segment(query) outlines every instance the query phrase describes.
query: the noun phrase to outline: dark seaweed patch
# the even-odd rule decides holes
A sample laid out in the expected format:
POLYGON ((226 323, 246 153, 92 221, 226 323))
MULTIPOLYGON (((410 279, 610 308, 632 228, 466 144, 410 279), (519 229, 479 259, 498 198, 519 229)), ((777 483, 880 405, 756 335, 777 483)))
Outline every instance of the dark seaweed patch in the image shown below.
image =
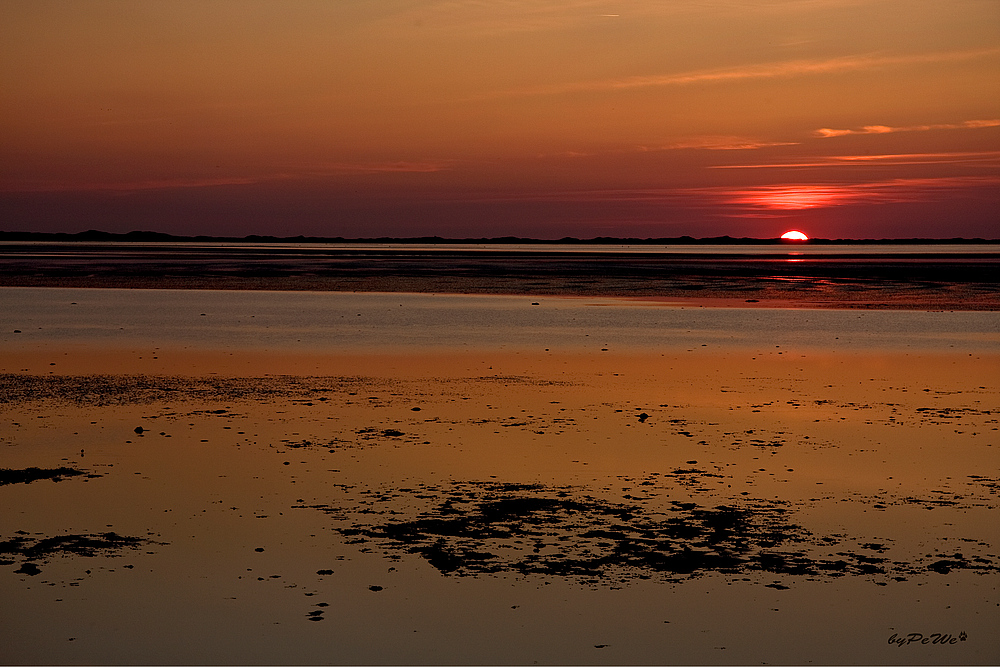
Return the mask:
POLYGON ((44 562, 54 556, 97 557, 117 557, 126 549, 134 550, 146 545, 161 544, 146 538, 119 535, 113 532, 94 534, 71 534, 48 537, 37 537, 23 531, 18 531, 13 537, 0 541, 0 556, 5 564, 15 563, 9 556, 21 559, 22 565, 16 572, 34 575, 40 571, 35 562, 44 562))
POLYGON ((47 469, 31 467, 23 469, 0 469, 0 485, 24 483, 30 483, 37 480, 49 479, 55 482, 61 482, 63 478, 84 475, 93 478, 102 476, 97 474, 89 474, 85 471, 66 467, 47 469))
POLYGON ((364 439, 370 439, 380 437, 390 438, 391 437, 400 437, 406 434, 396 429, 379 429, 372 427, 368 427, 357 430, 356 432, 358 436, 364 439))
MULTIPOLYGON (((957 569, 993 572, 1000 570, 995 557, 962 558, 932 554, 909 561, 879 556, 889 550, 884 540, 853 539, 845 535, 818 536, 792 520, 793 511, 786 502, 749 499, 708 507, 691 502, 673 502, 657 512, 643 506, 597 498, 576 488, 495 483, 457 483, 426 488, 362 493, 376 501, 353 511, 321 505, 299 505, 319 509, 347 522, 334 528, 352 543, 378 549, 390 559, 407 553, 419 556, 444 575, 475 576, 508 574, 569 577, 590 585, 621 585, 632 579, 682 580, 712 574, 734 577, 751 574, 826 579, 847 576, 900 580, 930 571, 945 574, 957 569), (418 514, 396 508, 401 500, 411 509, 421 499, 430 500, 418 514), (385 520, 372 522, 372 515, 385 520)), ((774 588, 787 587, 786 581, 769 584, 774 588)))
POLYGON ((357 442, 338 438, 334 438, 324 442, 306 439, 293 441, 285 439, 281 441, 283 446, 294 449, 325 449, 332 452, 338 449, 346 449, 355 448, 359 446, 357 442))
MULTIPOLYGON (((15 405, 27 402, 48 402, 60 404, 91 405, 99 406, 144 404, 160 401, 186 401, 206 403, 233 400, 269 401, 279 397, 294 399, 316 399, 321 394, 333 391, 349 391, 378 382, 383 385, 388 383, 364 378, 346 377, 271 376, 265 377, 193 377, 154 375, 120 375, 98 374, 83 376, 47 376, 0 373, 0 405, 15 405)), ((228 411, 215 411, 210 412, 217 415, 232 414, 228 411)), ((197 411, 204 415, 208 411, 197 411)))
POLYGON ((991 478, 979 475, 969 475, 968 477, 974 481, 972 482, 984 486, 990 493, 995 495, 1000 494, 1000 478, 991 478))
POLYGON ((38 539, 21 535, 0 543, 0 553, 20 555, 29 560, 37 560, 57 554, 69 554, 88 557, 107 555, 125 548, 135 548, 149 541, 142 538, 122 536, 112 532, 97 534, 72 534, 38 539))
POLYGON ((337 437, 322 440, 318 439, 289 440, 284 438, 281 442, 287 447, 297 449, 325 449, 331 452, 338 450, 359 448, 389 441, 398 443, 403 442, 414 444, 420 439, 416 436, 407 434, 397 429, 385 428, 365 427, 354 431, 356 440, 349 440, 337 437))

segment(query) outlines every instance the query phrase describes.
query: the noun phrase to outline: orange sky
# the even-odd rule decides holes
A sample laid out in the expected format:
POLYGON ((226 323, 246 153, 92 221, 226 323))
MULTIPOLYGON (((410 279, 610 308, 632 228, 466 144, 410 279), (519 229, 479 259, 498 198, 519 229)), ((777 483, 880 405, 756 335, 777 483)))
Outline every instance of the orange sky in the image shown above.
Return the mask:
POLYGON ((408 0, 119 2, 0 0, 0 115, 0 229, 56 231, 153 229, 178 233, 440 236, 775 236, 792 227, 820 237, 1000 236, 1000 4, 994 0, 647 0, 408 0))

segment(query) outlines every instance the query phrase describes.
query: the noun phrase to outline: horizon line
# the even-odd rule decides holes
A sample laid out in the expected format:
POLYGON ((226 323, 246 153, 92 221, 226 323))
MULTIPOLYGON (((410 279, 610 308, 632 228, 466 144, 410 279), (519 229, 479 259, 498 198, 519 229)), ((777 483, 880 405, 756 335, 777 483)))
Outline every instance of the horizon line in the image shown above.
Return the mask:
POLYGON ((811 237, 807 240, 790 240, 777 237, 735 237, 728 235, 701 237, 686 235, 667 237, 630 237, 598 236, 587 238, 568 236, 544 239, 509 235, 494 237, 443 237, 439 235, 359 237, 298 235, 284 236, 249 234, 241 237, 203 234, 188 235, 146 230, 134 230, 127 232, 109 232, 92 229, 78 232, 0 231, 0 242, 8 240, 50 240, 76 242, 101 241, 146 242, 235 242, 302 243, 335 243, 470 244, 606 244, 693 244, 697 243, 720 244, 773 243, 792 246, 797 245, 842 243, 857 244, 884 244, 895 243, 918 244, 1000 244, 1000 238, 964 237, 893 237, 871 238, 831 238, 811 237))

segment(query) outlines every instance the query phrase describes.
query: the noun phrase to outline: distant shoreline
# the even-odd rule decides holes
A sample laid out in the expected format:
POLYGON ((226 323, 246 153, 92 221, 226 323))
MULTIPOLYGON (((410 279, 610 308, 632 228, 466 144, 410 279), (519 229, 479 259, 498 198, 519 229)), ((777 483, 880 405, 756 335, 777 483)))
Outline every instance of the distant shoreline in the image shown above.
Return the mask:
POLYGON ((194 243, 217 242, 266 243, 322 243, 359 244, 383 243, 402 244, 536 244, 555 245, 576 244, 611 245, 806 245, 885 245, 1000 244, 1000 239, 966 238, 926 238, 836 239, 811 238, 807 241, 788 241, 777 238, 732 237, 728 236, 697 238, 687 236, 650 238, 610 237, 543 239, 509 236, 484 238, 448 238, 436 236, 347 238, 341 237, 250 235, 243 236, 179 235, 153 231, 133 231, 122 233, 89 230, 75 233, 51 232, 0 231, 0 242, 153 242, 194 243))

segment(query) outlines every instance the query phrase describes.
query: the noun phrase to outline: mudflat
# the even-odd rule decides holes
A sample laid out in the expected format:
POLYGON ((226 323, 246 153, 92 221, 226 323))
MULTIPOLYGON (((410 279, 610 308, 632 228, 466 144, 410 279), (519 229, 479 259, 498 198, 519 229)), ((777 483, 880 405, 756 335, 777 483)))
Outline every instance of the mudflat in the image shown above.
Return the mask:
POLYGON ((1000 310, 1000 244, 981 244, 688 246, 437 244, 95 243, 32 243, 0 242, 0 286, 373 292, 641 297, 702 302, 719 305, 756 304, 818 308, 1000 310))
POLYGON ((801 663, 990 664, 1000 656, 996 627, 1000 489, 1000 335, 996 313, 699 307, 689 302, 563 297, 11 288, 0 290, 0 419, 4 470, 0 474, 0 585, 5 601, 0 629, 7 663, 661 664, 801 663))

